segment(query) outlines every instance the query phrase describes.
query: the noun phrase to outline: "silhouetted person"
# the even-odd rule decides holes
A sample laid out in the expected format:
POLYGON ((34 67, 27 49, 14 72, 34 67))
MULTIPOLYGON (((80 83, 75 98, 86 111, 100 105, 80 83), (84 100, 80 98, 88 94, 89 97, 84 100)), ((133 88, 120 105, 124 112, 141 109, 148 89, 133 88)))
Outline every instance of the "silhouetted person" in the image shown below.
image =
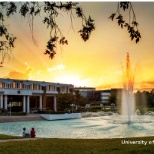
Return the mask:
POLYGON ((30 132, 30 136, 33 138, 35 138, 36 134, 35 136, 35 131, 33 127, 30 132))
POLYGON ((26 132, 26 128, 23 128, 22 136, 24 137, 29 136, 31 136, 27 133, 26 132))

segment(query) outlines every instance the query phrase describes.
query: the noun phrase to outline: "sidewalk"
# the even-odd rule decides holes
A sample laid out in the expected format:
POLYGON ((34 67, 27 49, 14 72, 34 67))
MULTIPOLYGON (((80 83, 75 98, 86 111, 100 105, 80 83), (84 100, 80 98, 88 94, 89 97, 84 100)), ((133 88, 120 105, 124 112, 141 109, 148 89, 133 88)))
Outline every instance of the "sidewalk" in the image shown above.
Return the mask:
POLYGON ((34 138, 26 138, 12 139, 0 139, 0 142, 4 142, 15 141, 22 141, 35 140, 42 139, 40 138, 36 138, 38 137, 34 138))
POLYGON ((21 116, 0 116, 0 123, 10 122, 14 122, 29 121, 37 121, 44 120, 41 116, 40 114, 27 114, 29 115, 21 116))

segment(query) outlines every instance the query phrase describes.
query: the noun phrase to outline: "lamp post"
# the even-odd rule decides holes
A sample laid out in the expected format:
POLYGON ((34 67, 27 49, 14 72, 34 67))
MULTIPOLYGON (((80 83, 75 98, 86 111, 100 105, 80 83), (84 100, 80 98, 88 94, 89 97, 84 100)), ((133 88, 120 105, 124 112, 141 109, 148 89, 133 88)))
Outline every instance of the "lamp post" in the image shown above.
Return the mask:
POLYGON ((70 105, 72 108, 72 114, 73 112, 73 106, 74 108, 75 104, 70 104, 70 105))
POLYGON ((113 102, 111 105, 114 110, 115 108, 115 104, 113 102))
POLYGON ((90 108, 90 104, 86 104, 85 106, 85 110, 86 109, 90 108))
POLYGON ((12 105, 11 101, 8 105, 8 106, 10 109, 10 117, 11 115, 11 109, 12 105))
POLYGON ((103 104, 100 104, 100 105, 102 111, 103 105, 103 104))
POLYGON ((10 117, 11 115, 11 108, 13 105, 11 101, 12 101, 12 97, 10 100, 11 100, 9 104, 7 105, 10 109, 10 117))

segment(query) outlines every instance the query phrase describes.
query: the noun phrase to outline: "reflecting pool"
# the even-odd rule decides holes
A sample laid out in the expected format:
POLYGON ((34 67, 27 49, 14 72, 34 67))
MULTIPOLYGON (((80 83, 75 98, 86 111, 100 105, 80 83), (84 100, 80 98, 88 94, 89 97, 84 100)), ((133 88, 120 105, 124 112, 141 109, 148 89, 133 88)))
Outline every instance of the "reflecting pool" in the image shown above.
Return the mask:
POLYGON ((86 139, 94 138, 92 139, 109 138, 118 138, 129 137, 150 136, 154 136, 154 120, 153 116, 146 115, 142 116, 143 115, 137 115, 134 117, 132 117, 132 122, 130 123, 129 124, 125 118, 118 115, 119 116, 108 116, 94 117, 90 117, 78 119, 65 120, 49 121, 39 121, 21 122, 17 122, 1 123, 0 126, 0 132, 1 134, 5 134, 21 136, 23 127, 26 127, 28 133, 30 131, 32 127, 34 127, 36 131, 36 136, 38 137, 53 138, 81 138, 86 139))

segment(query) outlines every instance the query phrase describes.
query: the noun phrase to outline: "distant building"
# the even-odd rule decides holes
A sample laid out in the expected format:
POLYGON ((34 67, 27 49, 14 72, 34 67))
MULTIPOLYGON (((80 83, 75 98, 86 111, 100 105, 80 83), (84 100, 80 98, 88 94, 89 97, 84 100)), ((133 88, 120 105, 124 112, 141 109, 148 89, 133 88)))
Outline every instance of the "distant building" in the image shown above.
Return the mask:
POLYGON ((109 98, 111 95, 111 90, 110 89, 108 90, 99 90, 95 91, 94 95, 94 99, 95 98, 97 102, 99 102, 103 104, 108 104, 109 102, 109 98))
POLYGON ((100 90, 96 90, 96 88, 90 87, 74 87, 74 91, 79 94, 80 94, 85 97, 89 99, 91 101, 91 105, 109 104, 112 98, 113 103, 117 103, 115 102, 121 100, 118 98, 121 98, 121 95, 122 89, 114 88, 116 89, 110 89, 100 90))
POLYGON ((92 100, 93 105, 100 105, 98 104, 102 103, 104 104, 109 103, 109 98, 111 94, 111 89, 105 90, 96 90, 95 88, 91 87, 74 87, 74 91, 77 93, 81 94, 83 96, 92 100))
POLYGON ((117 104, 115 103, 120 103, 121 99, 122 91, 123 90, 119 88, 115 88, 115 89, 98 90, 97 89, 94 93, 94 96, 95 100, 101 104, 107 104, 112 103, 117 104))
POLYGON ((0 108, 3 109, 7 109, 9 108, 8 104, 12 103, 12 111, 16 111, 17 112, 21 111, 29 113, 33 108, 39 109, 42 110, 50 109, 51 110, 57 111, 56 96, 59 93, 72 93, 74 85, 68 84, 54 83, 50 82, 38 81, 26 80, 10 79, 0 78, 0 108))
POLYGON ((94 93, 96 89, 92 87, 74 87, 74 92, 83 96, 87 98, 89 98, 93 97, 94 93))

